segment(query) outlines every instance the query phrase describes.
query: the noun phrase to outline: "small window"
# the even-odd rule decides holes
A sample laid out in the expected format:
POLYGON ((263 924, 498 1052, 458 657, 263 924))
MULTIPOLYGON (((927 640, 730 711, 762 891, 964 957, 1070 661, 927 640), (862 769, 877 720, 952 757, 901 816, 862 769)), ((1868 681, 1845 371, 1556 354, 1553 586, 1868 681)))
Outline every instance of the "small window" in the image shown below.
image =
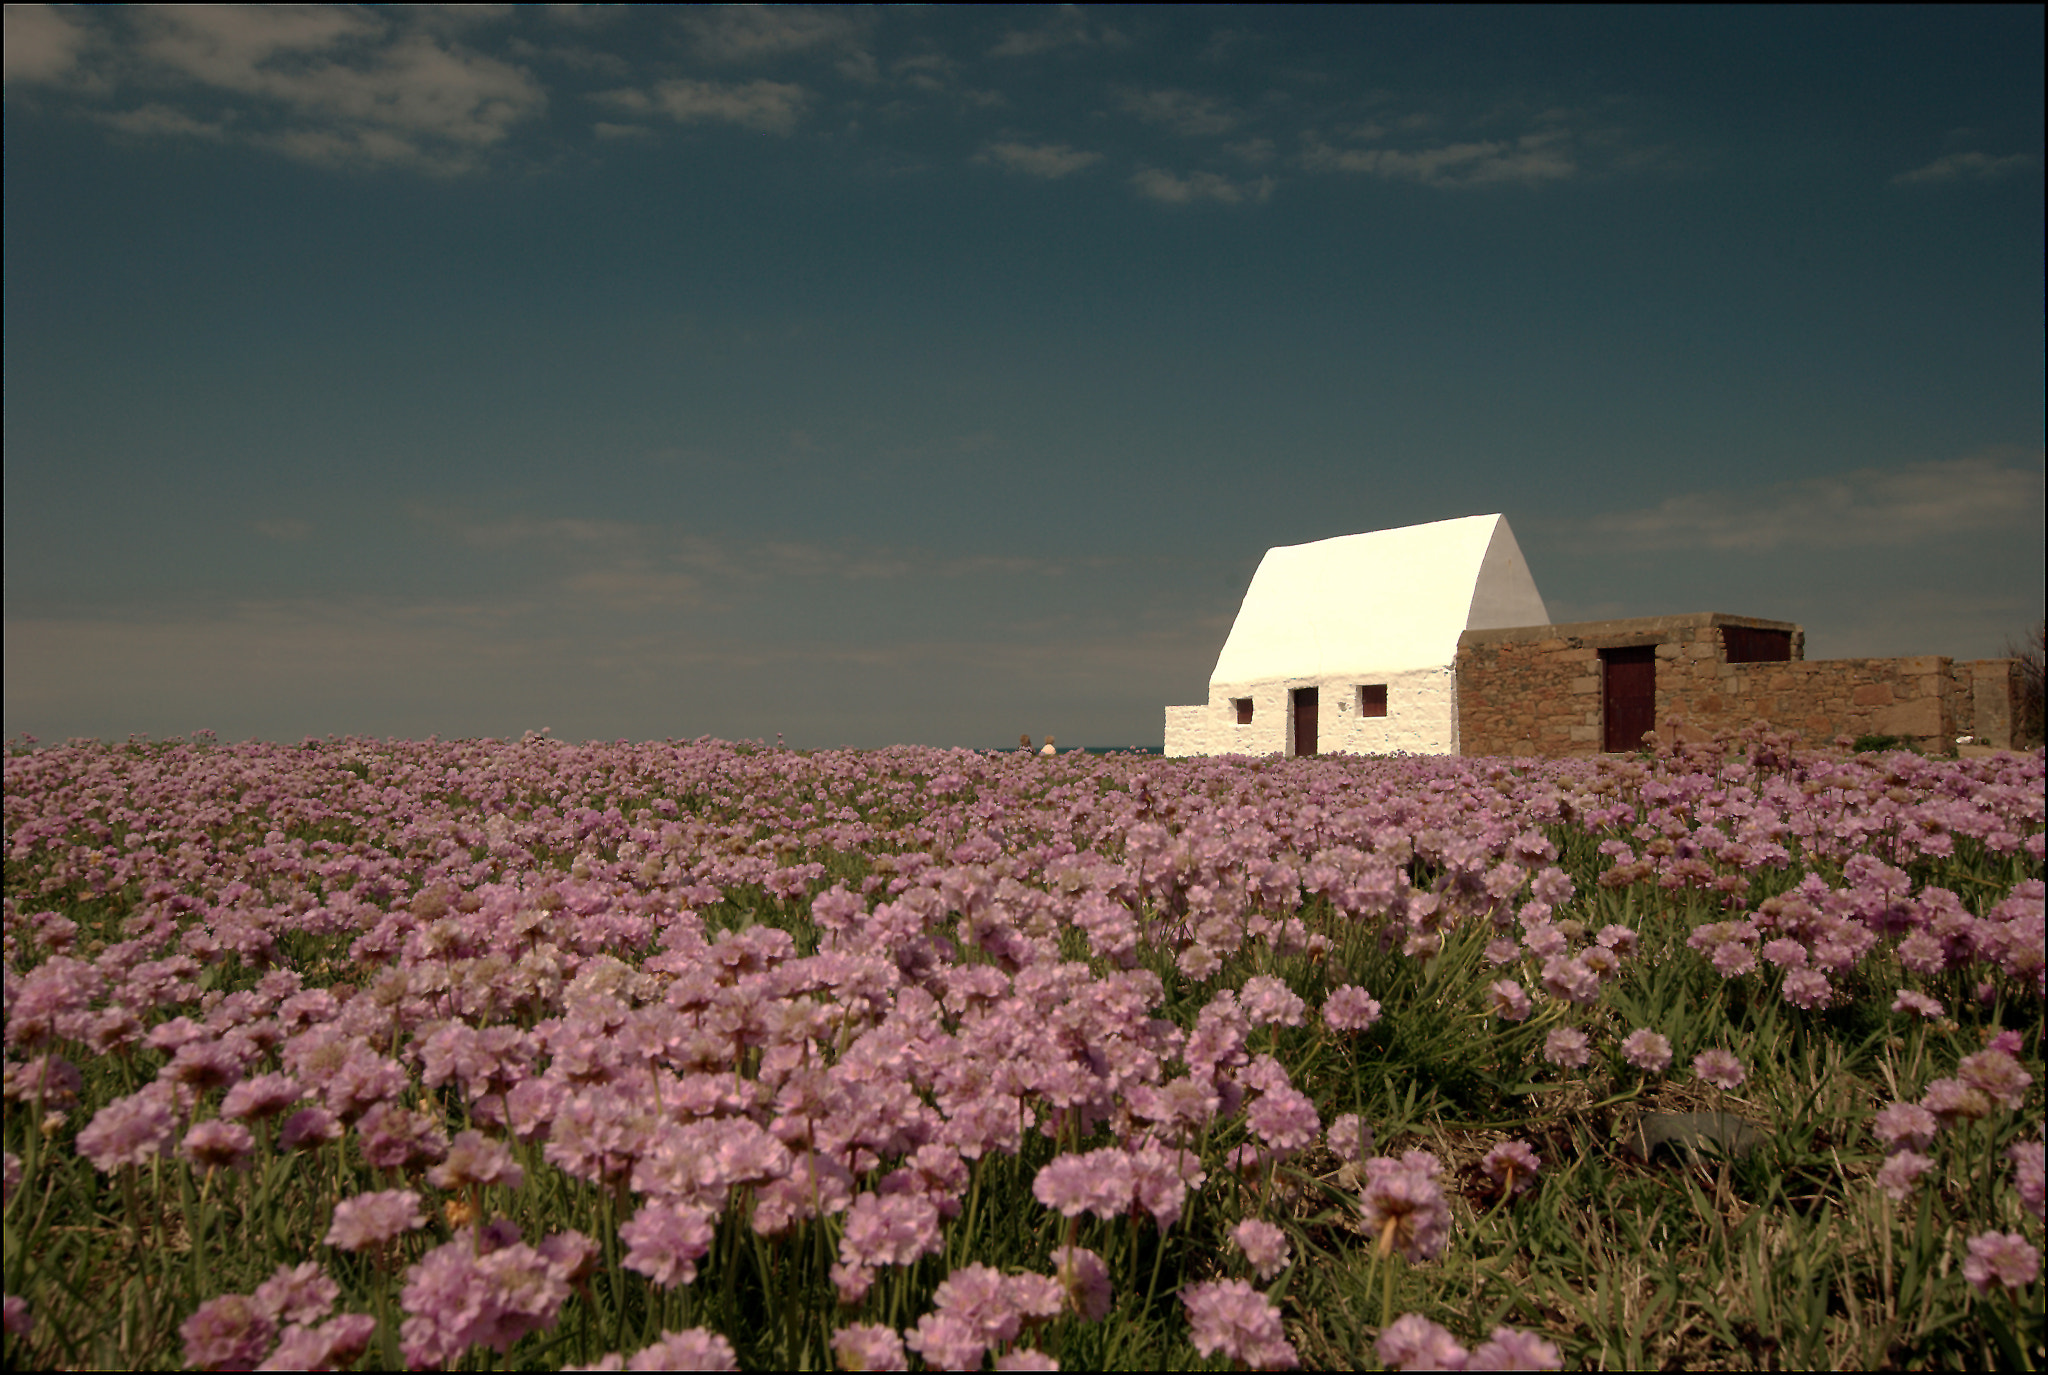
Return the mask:
POLYGON ((1253 699, 1248 697, 1231 699, 1235 713, 1236 723, 1240 725, 1247 725, 1253 722, 1253 699))
POLYGON ((1361 717, 1386 717, 1388 713, 1388 689, 1386 684, 1374 684, 1357 686, 1357 700, 1358 712, 1361 717))

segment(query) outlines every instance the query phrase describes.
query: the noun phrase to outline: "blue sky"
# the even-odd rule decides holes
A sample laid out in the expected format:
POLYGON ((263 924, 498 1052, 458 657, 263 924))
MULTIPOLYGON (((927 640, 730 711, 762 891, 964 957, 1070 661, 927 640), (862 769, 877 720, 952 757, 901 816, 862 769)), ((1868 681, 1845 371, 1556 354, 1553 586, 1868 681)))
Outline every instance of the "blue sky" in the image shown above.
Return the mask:
POLYGON ((510 736, 546 726, 563 738, 767 737, 814 745, 1158 742, 1164 704, 1197 701, 1252 570, 1267 547, 1474 513, 1506 513, 1556 620, 1714 610, 1801 621, 1811 656, 1994 653, 2043 614, 2043 34, 2041 9, 1277 9, 9 9, 5 37, 5 733, 510 736))

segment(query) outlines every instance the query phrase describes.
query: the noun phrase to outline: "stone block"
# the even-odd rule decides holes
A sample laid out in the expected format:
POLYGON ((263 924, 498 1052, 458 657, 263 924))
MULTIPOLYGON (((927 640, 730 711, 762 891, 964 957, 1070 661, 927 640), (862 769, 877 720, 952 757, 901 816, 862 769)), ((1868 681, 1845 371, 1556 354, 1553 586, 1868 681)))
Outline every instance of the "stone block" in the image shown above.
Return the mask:
POLYGON ((1876 707, 1888 705, 1897 700, 1891 683, 1874 683, 1857 686, 1852 693, 1852 700, 1855 705, 1866 707, 1876 707))
POLYGON ((1600 689, 1600 680, 1598 675, 1574 678, 1570 682, 1569 691, 1575 695, 1581 695, 1598 693, 1600 689))
POLYGON ((1930 736, 1940 734, 1942 729, 1940 703, 1937 698, 1926 697, 1893 706, 1875 713, 1872 718, 1875 733, 1897 735, 1930 736))
POLYGON ((1600 727, 1596 725, 1575 725, 1570 728, 1569 737, 1573 742, 1590 742, 1597 741, 1600 737, 1600 727))

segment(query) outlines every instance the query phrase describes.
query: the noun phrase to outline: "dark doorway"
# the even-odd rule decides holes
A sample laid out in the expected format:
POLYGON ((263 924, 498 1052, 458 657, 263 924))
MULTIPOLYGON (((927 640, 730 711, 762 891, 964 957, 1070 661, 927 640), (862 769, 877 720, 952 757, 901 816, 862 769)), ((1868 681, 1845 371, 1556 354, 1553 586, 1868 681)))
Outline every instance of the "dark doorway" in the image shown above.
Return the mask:
POLYGON ((1642 748, 1643 736, 1656 727, 1655 646, 1639 646, 1600 650, 1603 673, 1603 750, 1631 753, 1642 748))
POLYGON ((1317 752, 1317 726, 1319 706, 1319 689, 1312 687, 1292 690, 1291 696, 1294 736, 1294 754, 1298 757, 1314 756, 1317 752))

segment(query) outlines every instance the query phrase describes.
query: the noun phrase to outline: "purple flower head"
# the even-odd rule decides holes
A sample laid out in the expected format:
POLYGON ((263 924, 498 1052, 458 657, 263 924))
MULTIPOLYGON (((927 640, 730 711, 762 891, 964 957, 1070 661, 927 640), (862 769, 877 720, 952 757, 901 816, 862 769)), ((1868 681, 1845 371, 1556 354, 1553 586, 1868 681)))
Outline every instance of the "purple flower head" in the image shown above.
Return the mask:
POLYGON ((2044 1197, 2048 1197, 2048 1181, 2044 1181, 2044 1144, 2041 1138, 2014 1144, 2007 1153, 2014 1163, 2015 1185, 2023 1204, 2039 1221, 2044 1217, 2044 1197))
POLYGON ((1258 1369, 1293 1369, 1299 1366, 1299 1357, 1285 1337, 1280 1313, 1267 1298, 1243 1280, 1222 1280, 1193 1285, 1182 1289, 1181 1298, 1189 1316, 1192 1340, 1198 1352, 1205 1357, 1221 1354, 1227 1359, 1258 1369))
POLYGON ((2027 1087, 2033 1083, 2032 1076, 2008 1053, 1999 1049, 1987 1049, 1963 1058, 1958 1067, 1958 1078, 1964 1083, 1984 1094, 1988 1099, 2009 1110, 2016 1111, 2023 1106, 2027 1087))
POLYGON ((281 1073, 268 1073, 239 1081, 226 1093, 220 1113, 226 1118, 243 1120, 273 1116, 289 1108, 303 1097, 303 1091, 291 1076, 281 1073))
POLYGON ((1273 1024, 1289 1026, 1303 1025, 1306 1006, 1303 1000, 1292 992, 1281 979, 1267 975, 1258 975, 1247 979, 1240 993, 1239 1004, 1250 1024, 1256 1026, 1273 1024))
POLYGON ((2022 1289, 2033 1283, 2040 1271, 2041 1254, 2018 1233, 1986 1232, 1969 1239, 1963 1269, 1966 1279, 1982 1293, 1995 1285, 2014 1290, 2022 1289))
POLYGON ((1782 993, 1785 1001, 1804 1010, 1810 1011, 1827 1005, 1833 993, 1833 986, 1820 970, 1809 968, 1796 968, 1786 971, 1782 993))
POLYGON ((1693 1071, 1702 1081, 1724 1090, 1734 1090, 1746 1080, 1746 1070, 1742 1063, 1732 1052, 1718 1048, 1704 1051, 1694 1057, 1693 1071))
POLYGON ((167 1150, 177 1129, 176 1103, 168 1086, 154 1083, 133 1094, 114 1100, 100 1110, 76 1138, 76 1147, 101 1173, 111 1173, 125 1165, 144 1165, 167 1150))
POLYGON ((1465 1370, 1470 1355, 1449 1331, 1417 1314, 1409 1312, 1388 1326, 1376 1342, 1375 1351, 1383 1363, 1404 1371, 1465 1370))
POLYGON ((202 1170, 227 1169, 239 1170, 245 1168, 254 1147, 254 1138, 248 1128, 238 1123, 215 1119, 197 1124, 187 1133, 181 1145, 181 1151, 195 1167, 202 1170))
MULTIPOLYGON (((623 1368, 629 1371, 700 1371, 731 1372, 739 1370, 735 1350, 726 1338, 703 1328, 693 1328, 683 1332, 664 1331, 660 1340, 627 1359, 623 1368)), ((877 1369, 898 1367, 869 1367, 877 1369)))
POLYGON ((1920 1176, 1936 1163, 1933 1159, 1910 1149, 1902 1149, 1891 1154, 1876 1175, 1876 1182, 1881 1190, 1895 1201, 1902 1201, 1910 1195, 1920 1176))
POLYGON ((1313 1143, 1322 1128, 1313 1101, 1293 1088, 1282 1088, 1262 1093, 1247 1111, 1247 1122, 1255 1134, 1275 1152, 1285 1154, 1303 1149, 1313 1143))
POLYGON ((1423 1151, 1407 1151, 1399 1161, 1383 1156, 1365 1161, 1367 1177, 1360 1204, 1367 1229, 1375 1234, 1382 1256, 1395 1250, 1412 1263, 1435 1259, 1448 1243, 1451 1214, 1438 1180, 1442 1166, 1435 1156, 1423 1151))
POLYGON ((256 1290, 255 1301, 274 1320, 297 1324, 308 1324, 318 1321, 330 1313, 340 1294, 339 1285, 327 1275, 316 1262, 306 1262, 296 1266, 282 1265, 256 1290))
POLYGON ((1322 1012, 1325 1022, 1334 1032, 1366 1031, 1379 1020, 1382 1014, 1382 1007, 1365 989, 1352 985, 1345 985, 1331 992, 1326 999, 1322 1012))
POLYGON ((275 1324, 254 1299, 240 1294, 227 1294, 204 1302, 180 1327, 186 1364, 200 1369, 217 1370, 253 1369, 268 1351, 276 1330, 275 1324))
POLYGON ((348 1251, 359 1251, 383 1245, 402 1234, 425 1226, 426 1220, 419 1194, 409 1190, 394 1190, 360 1194, 340 1200, 336 1205, 330 1227, 325 1237, 326 1244, 348 1251))
POLYGON ((1052 1257, 1055 1277, 1062 1288, 1067 1309, 1089 1322, 1100 1322, 1111 1311, 1113 1292, 1107 1266, 1098 1254, 1085 1248, 1063 1246, 1054 1250, 1052 1257))
POLYGON ((1912 990, 1900 989, 1891 1007, 1893 1012, 1908 1012, 1930 1020, 1945 1016, 1945 1007, 1939 1000, 1912 990))
POLYGON ((1543 1055, 1547 1061, 1562 1068, 1585 1068, 1591 1061, 1590 1039, 1584 1032, 1570 1028, 1556 1028, 1547 1034, 1543 1055))
POLYGON ((1473 1350, 1465 1368, 1472 1371, 1559 1371, 1562 1367, 1562 1356, 1557 1346, 1535 1334, 1497 1325, 1488 1340, 1473 1350))
POLYGON ((1669 1040, 1661 1034, 1645 1029, 1637 1029, 1622 1040, 1621 1049, 1624 1059, 1634 1067, 1647 1073, 1663 1073, 1669 1066, 1674 1056, 1669 1040))
POLYGON ((1233 1241, 1262 1281, 1270 1281, 1286 1267, 1292 1253, 1285 1231, 1259 1218, 1248 1218, 1239 1223, 1231 1234, 1233 1241))
POLYGON ((623 1266, 647 1276, 658 1288, 667 1289, 691 1284, 697 1276, 696 1261, 708 1252, 714 1235, 713 1219, 708 1210, 689 1206, 675 1207, 659 1202, 646 1202, 619 1230, 619 1237, 630 1247, 623 1266))
POLYGON ((344 1314, 314 1326, 294 1324, 287 1328, 277 1347, 259 1369, 283 1371, 334 1371, 351 1369, 361 1360, 375 1331, 376 1319, 366 1314, 344 1314))
POLYGON ((1481 1162, 1481 1170, 1510 1196, 1525 1192, 1534 1187, 1542 1160, 1526 1142, 1512 1141, 1500 1144, 1488 1152, 1481 1162))
POLYGON ((1929 1083, 1920 1104, 1945 1126, 1953 1126, 1960 1121, 1981 1119, 1989 1116, 1993 1108, 1992 1100, 1982 1090, 1957 1078, 1936 1078, 1929 1083))
POLYGON ((458 1134, 441 1163, 427 1171, 427 1181, 439 1189, 452 1190, 471 1185, 500 1186, 516 1191, 524 1182, 524 1169, 514 1160, 508 1147, 473 1130, 467 1130, 458 1134))
POLYGON ((1871 1129, 1877 1135, 1887 1151, 1906 1149, 1922 1150, 1930 1145, 1940 1125, 1935 1115, 1926 1108, 1916 1104, 1895 1102, 1878 1111, 1872 1118, 1871 1129))
POLYGON ((901 1371, 907 1369, 907 1358, 903 1342, 897 1331, 882 1324, 865 1323, 851 1325, 835 1332, 831 1344, 840 1368, 847 1371, 901 1371))
POLYGON ((1519 982, 1507 978, 1493 982, 1488 989, 1489 1006, 1494 1015, 1512 1022, 1523 1022, 1531 1015, 1532 1005, 1528 996, 1519 982))
POLYGON ((1370 1127, 1364 1125, 1358 1115, 1348 1113, 1339 1116, 1328 1125, 1326 1140, 1330 1150, 1346 1163, 1355 1163, 1371 1155, 1375 1146, 1374 1135, 1370 1127))

